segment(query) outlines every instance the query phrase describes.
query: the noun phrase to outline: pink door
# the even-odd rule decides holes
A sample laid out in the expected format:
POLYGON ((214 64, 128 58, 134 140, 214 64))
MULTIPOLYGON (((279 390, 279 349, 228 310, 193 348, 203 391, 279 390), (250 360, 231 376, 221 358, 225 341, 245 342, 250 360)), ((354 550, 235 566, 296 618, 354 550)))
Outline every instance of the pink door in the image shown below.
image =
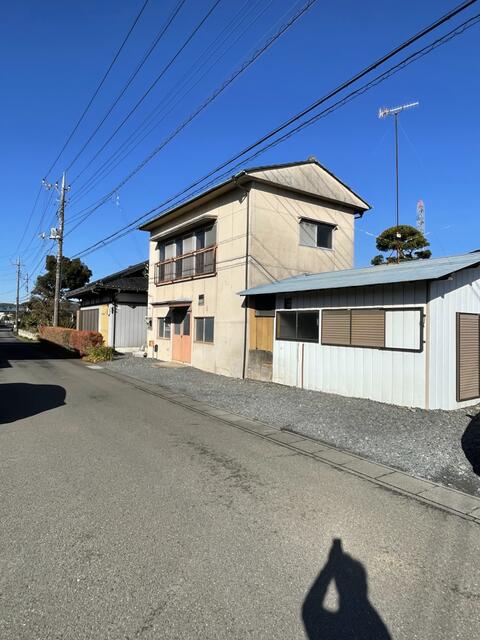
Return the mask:
POLYGON ((172 356, 172 360, 180 362, 189 363, 191 362, 191 313, 188 307, 182 307, 174 310, 173 317, 172 356))

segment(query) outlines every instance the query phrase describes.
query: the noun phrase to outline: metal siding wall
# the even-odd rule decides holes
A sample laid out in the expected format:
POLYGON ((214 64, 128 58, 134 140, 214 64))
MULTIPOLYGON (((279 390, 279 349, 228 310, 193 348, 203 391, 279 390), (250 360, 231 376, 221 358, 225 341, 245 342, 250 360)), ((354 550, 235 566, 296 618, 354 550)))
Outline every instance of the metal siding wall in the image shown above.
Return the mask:
POLYGON ((298 376, 298 365, 299 361, 298 352, 299 343, 286 341, 274 341, 273 368, 273 374, 272 381, 289 386, 299 386, 300 380, 298 376))
POLYGON ((147 306, 142 306, 130 307, 120 303, 117 307, 116 319, 115 342, 115 347, 121 348, 140 347, 146 344, 146 334, 147 330, 145 318, 147 314, 147 306))
POLYGON ((455 409, 475 405, 479 400, 473 400, 461 402, 456 401, 456 312, 480 313, 480 267, 460 271, 452 275, 452 280, 432 281, 429 306, 430 320, 430 349, 429 364, 430 392, 429 409, 455 409))
MULTIPOLYGON (((303 388, 356 397, 362 397, 393 404, 421 407, 425 407, 425 352, 416 353, 366 348, 327 346, 305 342, 304 353, 303 388)), ((311 308, 316 309, 333 308, 376 306, 383 307, 424 306, 426 291, 425 283, 410 283, 403 285, 397 285, 347 289, 297 294, 292 294, 292 308, 311 308)), ((301 371, 301 343, 280 341, 274 342, 273 379, 277 383, 300 386, 302 378, 301 371)), ((283 308, 283 296, 279 296, 276 307, 283 308)))

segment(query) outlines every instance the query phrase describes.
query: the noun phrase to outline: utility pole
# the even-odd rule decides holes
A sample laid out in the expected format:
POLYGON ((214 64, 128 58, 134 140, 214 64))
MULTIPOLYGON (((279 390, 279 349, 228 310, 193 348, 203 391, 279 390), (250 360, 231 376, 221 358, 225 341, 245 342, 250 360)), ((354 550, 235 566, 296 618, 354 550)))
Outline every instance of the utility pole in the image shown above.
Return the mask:
POLYGON ((21 266, 20 257, 18 257, 15 264, 16 268, 16 300, 15 323, 15 332, 18 336, 19 324, 19 309, 20 287, 20 282, 21 266))
POLYGON ((61 266, 63 254, 64 213, 65 207, 66 175, 63 171, 60 193, 60 199, 58 213, 58 227, 55 231, 55 238, 57 242, 56 274, 55 275, 55 291, 53 317, 53 326, 58 326, 59 318, 60 295, 61 285, 61 266))
MULTIPOLYGON (((390 116, 394 116, 395 150, 395 172, 396 194, 396 213, 395 218, 396 222, 395 226, 398 228, 400 223, 399 200, 399 160, 398 137, 398 116, 400 112, 419 105, 418 101, 392 108, 380 108, 377 116, 381 119, 390 116)), ((397 263, 400 259, 400 251, 399 247, 400 243, 397 244, 397 263)), ((402 239, 397 229, 397 236, 399 240, 402 239)))

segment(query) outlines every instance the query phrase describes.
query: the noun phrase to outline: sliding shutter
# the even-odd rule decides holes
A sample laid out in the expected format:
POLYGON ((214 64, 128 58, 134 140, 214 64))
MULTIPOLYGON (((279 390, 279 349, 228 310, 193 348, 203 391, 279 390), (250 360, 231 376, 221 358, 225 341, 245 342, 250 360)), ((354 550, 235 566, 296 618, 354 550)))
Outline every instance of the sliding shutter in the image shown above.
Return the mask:
POLYGON ((350 345, 350 310, 346 309, 337 309, 333 310, 323 310, 322 315, 322 323, 321 338, 322 344, 331 345, 350 345))
POLYGON ((92 331, 99 331, 99 309, 88 309, 86 310, 80 310, 80 316, 79 329, 83 330, 92 331))
POLYGON ((355 346, 373 347, 382 348, 385 346, 385 311, 382 309, 354 309, 351 313, 351 344, 355 346))
POLYGON ((468 400, 480 397, 480 315, 476 314, 457 313, 457 400, 460 401, 468 400))

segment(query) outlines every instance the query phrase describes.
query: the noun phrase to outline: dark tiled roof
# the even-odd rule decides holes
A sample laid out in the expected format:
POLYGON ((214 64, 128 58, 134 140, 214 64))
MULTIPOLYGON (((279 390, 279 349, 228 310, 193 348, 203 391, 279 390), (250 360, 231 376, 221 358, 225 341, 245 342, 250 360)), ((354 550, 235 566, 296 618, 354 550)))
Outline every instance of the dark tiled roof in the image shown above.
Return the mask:
POLYGON ((130 266, 125 269, 99 279, 84 286, 71 291, 67 294, 66 298, 78 298, 85 294, 94 293, 111 290, 120 291, 133 291, 146 292, 148 289, 148 275, 147 271, 148 265, 148 260, 140 263, 130 266))

